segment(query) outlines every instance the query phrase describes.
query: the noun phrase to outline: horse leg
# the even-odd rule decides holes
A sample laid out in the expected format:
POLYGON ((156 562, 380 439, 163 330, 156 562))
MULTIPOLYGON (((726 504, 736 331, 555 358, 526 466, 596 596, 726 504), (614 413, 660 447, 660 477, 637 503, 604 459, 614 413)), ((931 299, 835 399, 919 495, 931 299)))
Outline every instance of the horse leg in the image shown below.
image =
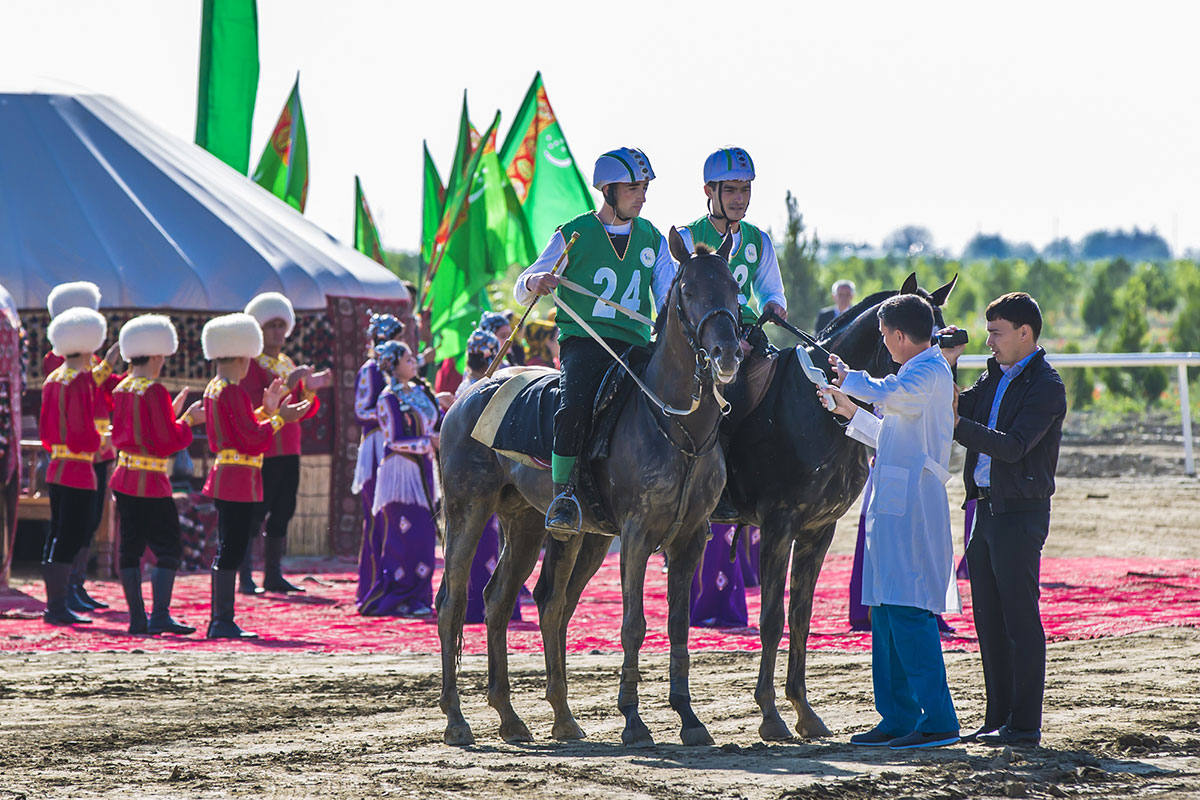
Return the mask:
POLYGON ((622 537, 621 563, 623 604, 624 610, 621 635, 624 656, 618 698, 618 708, 625 717, 626 724, 622 734, 622 743, 630 747, 653 746, 654 741, 650 732, 638 713, 639 656, 646 629, 644 610, 644 581, 650 549, 641 537, 627 525, 622 537))
POLYGON ((551 538, 547 540, 547 547, 536 598, 538 604, 540 628, 542 633, 547 677, 546 699, 554 710, 555 720, 551 735, 559 740, 583 738, 584 734, 575 721, 567 703, 565 664, 565 642, 567 591, 578 555, 585 540, 592 537, 585 535, 575 535, 564 542, 551 538))
POLYGON ((672 548, 669 554, 668 579, 668 629, 670 644, 669 670, 670 674, 669 705, 679 714, 681 721, 681 740, 684 745, 710 745, 714 743, 706 727, 696 716, 692 708, 689 681, 690 657, 688 646, 690 615, 691 585, 707 540, 708 527, 707 522, 680 547, 672 548))
POLYGON ((528 509, 518 514, 501 514, 501 526, 505 533, 504 542, 496 568, 484 592, 488 649, 488 702, 500 715, 500 737, 507 742, 532 741, 532 734, 511 705, 508 667, 507 630, 521 587, 536 565, 542 541, 545 537, 544 520, 537 512, 528 509))
POLYGON ((798 539, 792 559, 788 622, 789 628, 789 657, 785 693, 798 715, 796 730, 802 737, 830 737, 831 732, 808 703, 805 674, 807 638, 810 628, 815 585, 827 550, 834 536, 835 526, 831 524, 812 537, 798 539))
POLYGON ((791 732, 776 708, 775 676, 776 658, 784 624, 783 594, 785 585, 787 560, 792 542, 791 535, 775 520, 766 520, 761 529, 760 548, 760 639, 762 648, 759 675, 754 697, 761 710, 763 719, 759 729, 760 737, 767 741, 786 740, 791 738, 791 732))
POLYGON ((457 684, 457 670, 461 653, 462 633, 465 617, 467 587, 470 567, 484 528, 494 504, 485 499, 466 502, 457 496, 447 499, 445 513, 445 545, 442 581, 435 601, 442 660, 442 690, 440 706, 448 719, 443 741, 450 745, 469 745, 475 742, 469 725, 462 714, 457 684))

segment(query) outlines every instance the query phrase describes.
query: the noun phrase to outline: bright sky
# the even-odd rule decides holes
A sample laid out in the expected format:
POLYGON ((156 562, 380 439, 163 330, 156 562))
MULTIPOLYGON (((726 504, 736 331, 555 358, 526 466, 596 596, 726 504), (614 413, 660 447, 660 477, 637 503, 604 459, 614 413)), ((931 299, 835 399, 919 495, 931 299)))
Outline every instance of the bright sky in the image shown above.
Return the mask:
MULTIPOLYGON (((442 174, 449 167, 463 88, 468 90, 473 121, 483 128, 499 107, 505 132, 535 71, 540 68, 567 140, 589 179, 594 156, 615 145, 641 146, 658 172, 644 214, 659 226, 690 221, 702 212, 701 164, 709 151, 729 142, 749 149, 759 172, 749 219, 780 230, 788 188, 821 238, 877 243, 892 230, 909 223, 929 227, 937 244, 957 251, 978 230, 1043 245, 1056 234, 1076 239, 1099 227, 1156 227, 1174 247, 1200 247, 1200 81, 1196 80, 1195 53, 1200 7, 1191 2, 1025 1, 986 4, 957 2, 772 2, 605 3, 389 2, 385 0, 259 0, 260 75, 251 158, 254 166, 299 70, 311 166, 307 216, 342 240, 351 238, 354 175, 359 173, 386 246, 415 251, 419 239, 421 140, 427 139, 442 174)), ((112 95, 160 126, 190 141, 194 135, 201 0, 0 0, 0 80, 5 88, 62 90, 59 81, 112 95)))

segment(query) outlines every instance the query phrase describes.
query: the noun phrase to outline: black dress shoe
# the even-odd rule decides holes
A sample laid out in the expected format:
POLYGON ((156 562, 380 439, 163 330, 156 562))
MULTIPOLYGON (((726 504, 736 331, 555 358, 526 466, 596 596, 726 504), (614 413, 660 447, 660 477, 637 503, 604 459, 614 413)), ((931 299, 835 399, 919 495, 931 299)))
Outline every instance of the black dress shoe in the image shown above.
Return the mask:
POLYGON ((974 743, 977 741, 979 736, 996 732, 1000 726, 990 726, 985 724, 975 731, 971 733, 962 735, 960 741, 964 743, 974 743))
POLYGON ((977 742, 991 746, 1036 746, 1040 744, 1041 733, 1040 729, 1024 730, 1016 729, 1004 724, 999 730, 991 733, 977 735, 977 742))

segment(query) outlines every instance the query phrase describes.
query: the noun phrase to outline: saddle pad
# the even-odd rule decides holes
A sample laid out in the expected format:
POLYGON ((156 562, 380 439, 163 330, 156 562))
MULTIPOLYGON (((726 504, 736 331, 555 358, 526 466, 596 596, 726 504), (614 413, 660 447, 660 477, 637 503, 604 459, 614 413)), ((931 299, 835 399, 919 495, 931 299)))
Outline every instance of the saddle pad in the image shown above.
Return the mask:
POLYGON ((472 431, 472 438, 525 466, 546 469, 549 462, 553 438, 553 415, 558 405, 558 380, 561 373, 557 370, 543 367, 530 367, 519 372, 503 384, 492 396, 472 431))

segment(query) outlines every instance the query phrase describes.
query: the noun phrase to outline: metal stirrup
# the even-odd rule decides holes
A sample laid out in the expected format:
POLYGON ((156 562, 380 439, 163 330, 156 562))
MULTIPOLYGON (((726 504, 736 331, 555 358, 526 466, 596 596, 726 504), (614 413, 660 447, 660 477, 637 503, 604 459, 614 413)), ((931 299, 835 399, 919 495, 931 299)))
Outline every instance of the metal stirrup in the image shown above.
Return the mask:
POLYGON ((582 509, 580 503, 574 496, 573 490, 569 487, 552 499, 551 503, 547 510, 544 522, 547 530, 555 530, 573 533, 580 533, 582 529, 582 509), (576 516, 576 524, 574 528, 568 528, 557 526, 551 527, 550 522, 550 512, 556 505, 561 498, 570 501, 575 506, 576 516))

